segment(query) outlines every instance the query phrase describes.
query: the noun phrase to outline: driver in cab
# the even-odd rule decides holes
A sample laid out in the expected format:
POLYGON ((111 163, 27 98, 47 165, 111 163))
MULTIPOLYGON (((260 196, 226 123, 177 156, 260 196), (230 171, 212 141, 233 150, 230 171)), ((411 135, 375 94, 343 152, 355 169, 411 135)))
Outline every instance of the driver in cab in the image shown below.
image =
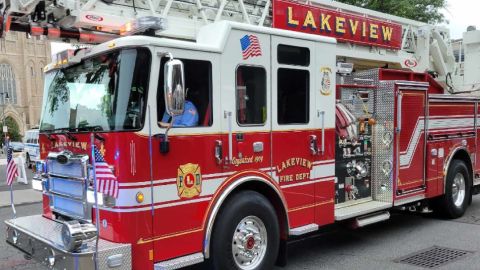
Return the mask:
POLYGON ((199 117, 197 109, 195 105, 189 100, 185 100, 183 114, 173 117, 173 121, 171 121, 171 116, 165 111, 161 121, 159 124, 162 127, 170 127, 170 125, 173 127, 192 127, 198 125, 199 117))

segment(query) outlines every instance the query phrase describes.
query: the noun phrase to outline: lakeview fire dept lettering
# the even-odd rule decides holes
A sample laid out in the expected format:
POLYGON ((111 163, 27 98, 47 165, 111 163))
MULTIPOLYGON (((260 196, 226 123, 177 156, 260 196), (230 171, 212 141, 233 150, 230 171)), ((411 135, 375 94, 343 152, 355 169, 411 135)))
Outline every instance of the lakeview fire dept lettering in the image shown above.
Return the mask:
POLYGON ((178 196, 181 198, 191 198, 199 196, 201 192, 201 186, 202 182, 201 171, 199 164, 186 163, 188 164, 181 165, 178 169, 177 182, 177 186, 178 196))
POLYGON ((401 43, 402 27, 399 25, 379 20, 372 19, 339 12, 313 6, 309 6, 280 0, 274 2, 274 6, 273 10, 274 16, 273 27, 284 29, 333 37, 340 41, 372 45, 397 49, 401 49, 401 43))
POLYGON ((306 180, 310 178, 310 172, 301 172, 292 174, 284 175, 279 175, 287 169, 295 166, 299 166, 311 170, 313 165, 311 161, 307 159, 303 158, 296 157, 292 157, 285 160, 281 162, 281 164, 276 166, 277 173, 279 176, 279 181, 282 182, 286 182, 306 180))
POLYGON ((63 142, 59 141, 61 142, 56 142, 52 143, 52 147, 54 148, 65 147, 70 147, 79 149, 84 150, 88 149, 87 148, 88 143, 86 142, 81 142, 65 141, 63 142))

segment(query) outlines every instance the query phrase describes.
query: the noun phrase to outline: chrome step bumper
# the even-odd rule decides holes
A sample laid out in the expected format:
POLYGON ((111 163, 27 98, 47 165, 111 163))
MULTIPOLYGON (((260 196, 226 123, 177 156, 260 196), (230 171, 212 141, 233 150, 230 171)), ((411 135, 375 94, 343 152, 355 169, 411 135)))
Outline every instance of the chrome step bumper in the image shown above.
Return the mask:
MULTIPOLYGON (((7 228, 7 235, 6 239, 7 243, 17 248, 27 255, 40 262, 52 269, 95 269, 94 261, 95 241, 91 241, 83 245, 78 252, 70 252, 65 250, 61 237, 61 233, 62 223, 45 218, 40 215, 28 216, 5 221, 7 228)), ((98 270, 110 269, 121 270, 131 269, 131 245, 114 243, 104 240, 99 240, 98 253, 98 270)))

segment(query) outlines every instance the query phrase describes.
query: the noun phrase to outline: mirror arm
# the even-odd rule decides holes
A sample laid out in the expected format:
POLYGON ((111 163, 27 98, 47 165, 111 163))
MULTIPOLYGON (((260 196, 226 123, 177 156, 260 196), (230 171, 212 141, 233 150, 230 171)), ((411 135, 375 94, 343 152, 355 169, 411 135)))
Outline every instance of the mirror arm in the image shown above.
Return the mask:
POLYGON ((163 57, 165 56, 169 58, 169 60, 173 59, 173 55, 169 52, 157 52, 157 56, 159 57, 163 57))
MULTIPOLYGON (((166 126, 161 124, 159 125, 161 129, 162 128, 166 129, 164 134, 156 134, 152 136, 158 138, 160 137, 163 137, 163 139, 160 143, 160 152, 165 154, 169 152, 169 145, 168 134, 169 130, 173 127, 173 118, 172 116, 170 122, 166 126)), ((164 122, 160 122, 158 123, 162 123, 164 122)))

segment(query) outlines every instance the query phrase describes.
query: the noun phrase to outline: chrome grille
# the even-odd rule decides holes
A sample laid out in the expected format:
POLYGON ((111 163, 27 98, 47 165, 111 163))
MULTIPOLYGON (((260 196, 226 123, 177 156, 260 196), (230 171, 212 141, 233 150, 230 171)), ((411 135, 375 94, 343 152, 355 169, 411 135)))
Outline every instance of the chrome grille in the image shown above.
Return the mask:
POLYGON ((46 164, 47 168, 48 184, 49 187, 47 193, 49 194, 52 211, 64 215, 74 218, 89 221, 91 220, 91 215, 87 201, 88 177, 88 163, 89 157, 86 155, 76 155, 66 151, 58 153, 50 153, 47 158, 46 164))
POLYGON ((49 181, 49 183, 50 191, 56 193, 60 195, 69 196, 80 200, 83 198, 84 188, 83 182, 81 181, 50 176, 49 181))
POLYGON ((47 160, 47 168, 49 169, 49 173, 54 175, 66 177, 83 178, 85 178, 86 174, 86 168, 83 167, 81 163, 81 159, 74 159, 67 164, 62 164, 57 161, 55 157, 58 155, 52 155, 52 158, 49 157, 47 160))

